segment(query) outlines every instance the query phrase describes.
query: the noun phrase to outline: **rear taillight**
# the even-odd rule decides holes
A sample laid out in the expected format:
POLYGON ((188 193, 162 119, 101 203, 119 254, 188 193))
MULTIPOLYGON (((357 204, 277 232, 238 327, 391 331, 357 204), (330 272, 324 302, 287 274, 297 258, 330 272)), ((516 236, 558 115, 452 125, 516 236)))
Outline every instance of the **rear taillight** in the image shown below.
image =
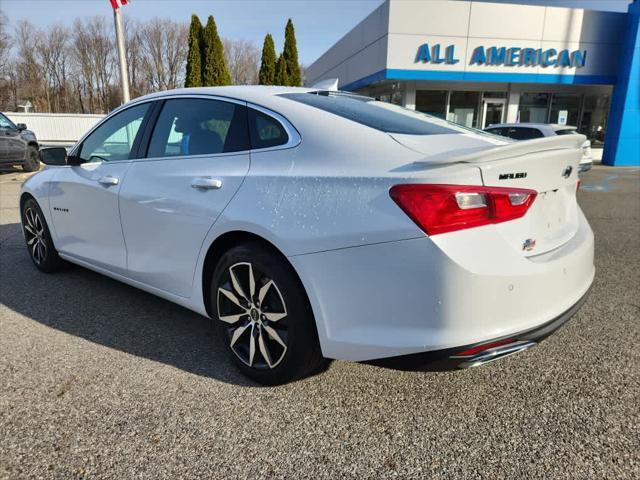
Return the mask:
POLYGON ((512 220, 524 216, 538 194, 534 190, 511 188, 455 185, 403 184, 391 187, 390 196, 411 219, 424 231, 429 235, 433 235, 512 220))

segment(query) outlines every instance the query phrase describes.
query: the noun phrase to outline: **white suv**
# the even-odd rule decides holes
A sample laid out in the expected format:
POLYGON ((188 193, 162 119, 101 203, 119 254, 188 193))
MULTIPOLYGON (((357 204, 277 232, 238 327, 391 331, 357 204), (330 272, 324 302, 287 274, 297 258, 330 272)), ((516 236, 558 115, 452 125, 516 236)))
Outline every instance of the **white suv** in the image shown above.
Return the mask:
MULTIPOLYGON (((529 123, 507 123, 503 124, 495 124, 483 129, 487 132, 517 140, 524 140, 561 135, 573 135, 578 134, 577 127, 557 124, 529 123)), ((579 166, 579 171, 584 172, 591 169, 593 162, 591 150, 591 143, 587 139, 582 146, 582 150, 583 154, 579 166)))

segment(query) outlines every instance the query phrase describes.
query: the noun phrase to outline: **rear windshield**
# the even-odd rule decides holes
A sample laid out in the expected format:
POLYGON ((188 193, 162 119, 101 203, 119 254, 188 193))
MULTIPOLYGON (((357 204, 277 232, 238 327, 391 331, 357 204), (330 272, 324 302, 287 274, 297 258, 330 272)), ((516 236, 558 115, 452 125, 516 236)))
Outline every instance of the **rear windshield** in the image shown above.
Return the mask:
POLYGON ((320 109, 378 130, 388 133, 415 135, 423 135, 465 133, 472 131, 478 134, 478 130, 466 128, 432 116, 380 101, 368 97, 344 94, 335 94, 327 92, 314 92, 310 93, 294 93, 282 94, 283 97, 320 109))

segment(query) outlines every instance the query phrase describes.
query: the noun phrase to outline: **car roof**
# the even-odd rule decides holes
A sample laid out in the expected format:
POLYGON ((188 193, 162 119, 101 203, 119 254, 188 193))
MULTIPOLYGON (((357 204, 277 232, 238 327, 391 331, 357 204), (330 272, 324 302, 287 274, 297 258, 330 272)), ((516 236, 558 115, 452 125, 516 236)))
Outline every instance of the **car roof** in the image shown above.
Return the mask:
POLYGON ((253 85, 242 85, 240 86, 198 87, 182 88, 152 93, 137 98, 126 105, 130 105, 143 101, 160 99, 167 97, 181 95, 206 95, 223 97, 231 99, 239 100, 266 106, 270 106, 277 96, 288 93, 306 93, 318 91, 318 89, 311 88, 297 87, 253 85))
POLYGON ((485 128, 491 128, 512 127, 516 128, 520 127, 533 128, 541 128, 545 129, 550 128, 555 131, 568 129, 573 130, 577 129, 577 127, 568 125, 552 124, 546 123, 524 122, 519 123, 510 123, 492 124, 485 128))

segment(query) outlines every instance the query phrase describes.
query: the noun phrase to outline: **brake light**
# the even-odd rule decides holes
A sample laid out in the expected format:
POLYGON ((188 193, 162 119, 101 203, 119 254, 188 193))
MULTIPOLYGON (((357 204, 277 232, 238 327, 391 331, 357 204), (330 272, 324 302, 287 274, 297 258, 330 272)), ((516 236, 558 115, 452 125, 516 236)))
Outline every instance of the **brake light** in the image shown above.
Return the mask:
POLYGON ((536 191, 528 189, 459 185, 407 184, 392 186, 390 196, 407 215, 428 235, 433 235, 486 225, 499 223, 519 218, 525 215, 537 195, 536 191))
POLYGON ((581 180, 578 179, 576 183, 576 193, 580 188, 581 184, 581 180))

